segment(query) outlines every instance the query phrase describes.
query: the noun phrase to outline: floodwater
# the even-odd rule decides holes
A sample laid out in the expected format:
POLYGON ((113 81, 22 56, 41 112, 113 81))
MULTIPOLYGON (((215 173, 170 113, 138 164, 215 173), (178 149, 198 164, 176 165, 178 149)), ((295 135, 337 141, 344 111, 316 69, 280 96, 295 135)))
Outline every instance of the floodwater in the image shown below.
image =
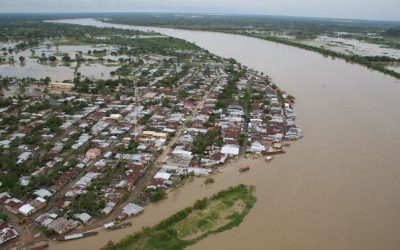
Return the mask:
MULTIPOLYGON (((95 50, 112 49, 112 47, 103 46, 79 45, 62 45, 58 46, 52 45, 50 46, 42 45, 36 48, 33 48, 33 53, 29 50, 19 51, 3 57, 7 58, 10 56, 14 57, 15 63, 10 63, 0 64, 0 75, 3 76, 23 78, 30 77, 37 79, 48 77, 53 81, 73 80, 76 75, 75 68, 77 63, 72 63, 67 66, 60 62, 46 63, 39 63, 37 57, 41 57, 43 53, 47 57, 51 55, 56 55, 60 61, 62 54, 68 54, 71 58, 75 58, 75 54, 80 51, 84 53, 90 50, 95 50), (26 59, 23 63, 19 62, 19 57, 22 56, 26 59)), ((82 63, 77 71, 81 73, 82 78, 99 79, 109 79, 116 78, 110 75, 110 71, 115 71, 118 67, 118 57, 108 54, 102 58, 105 60, 112 60, 117 61, 116 66, 112 66, 99 63, 82 63)), ((0 44, 0 48, 7 47, 12 47, 13 44, 0 44)), ((93 56, 89 56, 85 54, 84 57, 88 59, 99 59, 93 56)))
POLYGON ((4 98, 8 98, 17 96, 21 94, 26 95, 24 96, 38 97, 42 96, 44 91, 45 87, 44 85, 32 84, 27 85, 22 88, 19 84, 15 83, 3 88, 4 89, 0 89, 0 93, 4 98))
MULTIPOLYGON (((266 73, 283 89, 295 96, 297 100, 295 107, 298 125, 304 129, 305 137, 291 146, 286 154, 277 157, 268 165, 262 160, 246 160, 226 167, 221 174, 215 175, 215 183, 210 186, 203 186, 204 179, 198 179, 171 193, 166 201, 146 207, 145 214, 133 219, 133 227, 113 232, 102 232, 98 236, 65 243, 51 243, 51 249, 97 249, 103 246, 110 240, 120 240, 124 235, 138 230, 144 226, 151 226, 181 209, 193 204, 195 200, 212 194, 229 186, 244 183, 256 186, 257 203, 240 226, 229 231, 209 237, 188 249, 299 249, 314 250, 328 249, 355 250, 400 249, 400 154, 400 81, 360 66, 328 58, 316 53, 257 39, 234 35, 205 32, 150 28, 163 34, 186 39, 220 56, 234 58, 243 64, 266 73), (238 174, 238 168, 244 161, 252 167, 246 174, 238 174)), ((70 21, 79 24, 104 24, 86 19, 70 21)))
POLYGON ((392 48, 387 48, 381 45, 360 41, 355 39, 337 38, 330 37, 326 36, 320 36, 316 39, 312 40, 306 40, 302 42, 305 44, 321 47, 327 47, 328 49, 347 54, 354 54, 364 56, 387 56, 392 57, 397 59, 400 58, 400 50, 392 48))

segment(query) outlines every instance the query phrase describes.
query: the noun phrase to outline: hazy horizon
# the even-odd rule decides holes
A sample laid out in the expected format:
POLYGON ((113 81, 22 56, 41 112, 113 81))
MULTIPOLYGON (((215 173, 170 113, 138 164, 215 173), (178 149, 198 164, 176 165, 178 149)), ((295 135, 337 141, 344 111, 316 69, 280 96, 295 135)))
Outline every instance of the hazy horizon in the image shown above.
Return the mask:
POLYGON ((377 20, 400 21, 400 1, 393 0, 369 1, 367 5, 363 0, 339 0, 327 3, 316 0, 283 0, 279 2, 264 0, 254 0, 250 1, 236 0, 231 1, 227 0, 204 0, 200 2, 192 0, 167 0, 163 1, 155 0, 118 0, 114 1, 102 0, 61 0, 57 1, 49 0, 0 0, 1 8, 0 13, 102 13, 118 13, 123 12, 128 13, 132 12, 139 13, 183 13, 206 14, 247 15, 262 15, 285 16, 327 18, 352 19, 377 20))

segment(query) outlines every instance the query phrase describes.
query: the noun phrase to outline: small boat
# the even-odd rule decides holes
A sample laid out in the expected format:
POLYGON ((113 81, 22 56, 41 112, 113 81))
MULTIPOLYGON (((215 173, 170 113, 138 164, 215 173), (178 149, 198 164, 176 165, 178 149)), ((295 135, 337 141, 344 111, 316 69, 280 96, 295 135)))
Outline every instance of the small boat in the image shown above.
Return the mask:
POLYGON ((73 234, 65 236, 61 236, 56 239, 59 241, 65 241, 78 239, 87 237, 92 236, 98 234, 98 232, 96 231, 90 231, 92 232, 88 232, 73 234))
POLYGON ((245 172, 250 170, 250 167, 248 166, 244 166, 239 168, 239 172, 245 172))
POLYGON ((270 162, 273 158, 272 156, 269 156, 265 157, 266 162, 270 162))
POLYGON ((126 223, 118 224, 118 223, 113 225, 106 229, 112 230, 116 230, 126 228, 132 226, 132 223, 130 222, 124 222, 126 223))
POLYGON ((281 150, 277 150, 271 151, 263 152, 264 155, 273 155, 286 153, 284 150, 280 149, 281 150))

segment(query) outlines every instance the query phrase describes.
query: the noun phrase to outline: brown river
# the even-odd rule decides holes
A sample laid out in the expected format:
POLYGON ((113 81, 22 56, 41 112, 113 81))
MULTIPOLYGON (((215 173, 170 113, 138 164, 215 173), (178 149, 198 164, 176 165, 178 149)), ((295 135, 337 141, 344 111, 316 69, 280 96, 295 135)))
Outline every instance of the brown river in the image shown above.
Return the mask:
MULTIPOLYGON (((144 226, 151 226, 181 209, 193 204, 195 200, 212 194, 227 187, 241 183, 255 185, 258 202, 240 226, 229 231, 209 237, 188 249, 230 249, 301 249, 312 250, 330 249, 393 250, 400 248, 400 81, 355 64, 349 64, 342 60, 327 58, 319 54, 262 40, 236 35, 218 33, 142 27, 168 35, 188 40, 220 56, 234 58, 243 64, 269 75, 276 84, 296 97, 297 124, 304 130, 305 137, 291 146, 286 154, 275 158, 272 162, 267 164, 262 160, 245 160, 228 166, 215 176, 215 183, 210 186, 203 186, 204 179, 198 179, 171 193, 167 200, 146 207, 145 213, 133 219, 133 227, 113 232, 102 232, 96 236, 66 243, 51 242, 51 249, 99 249, 110 240, 116 241, 144 226), (238 174, 238 168, 244 161, 251 165, 251 171, 245 174, 238 174)), ((134 28, 124 25, 105 24, 90 19, 67 20, 77 24, 134 28)))

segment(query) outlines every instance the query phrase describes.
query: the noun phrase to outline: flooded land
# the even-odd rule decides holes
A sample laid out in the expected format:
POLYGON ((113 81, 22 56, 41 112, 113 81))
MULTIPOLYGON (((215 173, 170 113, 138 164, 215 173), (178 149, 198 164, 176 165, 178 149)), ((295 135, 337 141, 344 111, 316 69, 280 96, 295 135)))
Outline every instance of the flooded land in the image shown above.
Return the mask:
MULTIPOLYGON (((18 246, 30 249, 67 247, 76 242, 83 244, 89 239, 98 241, 90 244, 89 248, 99 248, 106 245, 118 249, 121 245, 108 235, 118 232, 120 237, 139 228, 135 220, 145 214, 153 214, 152 208, 164 201, 168 195, 199 180, 209 187, 216 181, 211 176, 241 159, 255 159, 265 155, 264 162, 270 162, 274 155, 284 154, 291 143, 303 137, 302 129, 296 125, 295 103, 296 98, 272 82, 269 77, 230 58, 222 58, 185 40, 150 32, 45 22, 39 18, 31 22, 21 19, 16 20, 17 25, 7 37, 0 36, 4 41, 17 41, 13 47, 2 47, 4 64, 15 63, 15 55, 22 66, 28 63, 76 65, 74 77, 56 83, 48 76, 42 78, 1 76, 0 123, 0 245, 6 249, 18 246), (109 74, 115 79, 90 78, 77 71, 85 62, 100 66, 105 62, 119 68, 109 74), (30 38, 23 42, 17 42, 24 37, 30 38), (42 43, 47 48, 48 54, 42 49, 42 43), (55 45, 56 51, 49 50, 55 45), (104 40, 105 33, 110 35, 104 40)), ((152 231, 144 230, 139 244, 145 249, 163 245, 158 241, 149 239, 160 237, 172 248, 183 248, 194 244, 209 235, 225 231, 240 224, 253 206, 255 199, 251 194, 256 187, 232 184, 238 187, 218 194, 207 200, 198 198, 191 213, 185 218, 179 213, 171 217, 174 223, 161 222, 152 231)), ((237 174, 245 175, 251 170, 251 162, 234 169, 237 174)), ((2 34, 16 23, 0 19, 2 34)))
MULTIPOLYGON (((146 212, 133 220, 133 227, 114 232, 102 232, 93 237, 66 243, 51 243, 51 249, 71 249, 76 248, 97 249, 107 244, 109 240, 117 241, 145 226, 152 226, 183 208, 191 205, 198 199, 203 198, 228 187, 240 183, 256 186, 257 202, 240 227, 204 239, 188 249, 261 249, 312 249, 396 249, 400 247, 398 235, 400 229, 399 218, 400 203, 398 196, 400 189, 400 159, 398 155, 400 144, 400 98, 400 81, 358 65, 347 63, 343 60, 328 58, 316 53, 259 39, 229 34, 161 28, 139 28, 143 30, 152 30, 192 42, 219 56, 234 59, 271 77, 273 81, 296 97, 296 111, 299 117, 297 122, 303 129, 306 136, 287 150, 287 154, 277 157, 270 164, 262 160, 242 159, 225 167, 220 174, 215 175, 213 184, 205 185, 203 179, 197 179, 168 194, 168 199, 146 207, 146 212), (247 174, 239 174, 238 168, 247 164, 252 168, 247 174)), ((82 19, 63 22, 86 25, 111 26, 94 20, 82 19)), ((113 28, 137 28, 112 24, 113 28)))
MULTIPOLYGON (((109 51, 114 48, 108 46, 74 45, 54 45, 48 44, 44 44, 36 48, 15 52, 0 56, 4 61, 0 65, 0 75, 4 77, 13 77, 24 78, 29 77, 39 79, 49 77, 54 81, 62 82, 66 80, 70 81, 79 74, 83 77, 94 79, 109 79, 113 77, 110 72, 115 71, 119 65, 118 58, 109 54, 99 56, 87 55, 88 51, 97 50, 105 50, 109 51), (74 58, 78 55, 84 53, 87 59, 91 59, 93 61, 88 61, 79 65, 75 62, 65 62, 60 59, 66 55, 70 58, 74 58), (39 59, 52 56, 58 57, 57 61, 44 60, 39 59), (18 60, 21 56, 25 59, 22 61, 18 60)), ((0 44, 0 48, 10 48, 10 44, 0 44)))
POLYGON ((152 14, 144 15, 122 15, 98 19, 109 23, 184 29, 210 31, 244 35, 301 48, 335 58, 340 58, 352 63, 356 63, 400 79, 399 70, 393 69, 392 65, 400 62, 399 54, 400 46, 399 21, 382 21, 366 20, 315 18, 268 16, 254 16, 250 15, 237 17, 226 15, 201 15, 197 16, 185 15, 176 15, 164 13, 159 15, 152 14))

